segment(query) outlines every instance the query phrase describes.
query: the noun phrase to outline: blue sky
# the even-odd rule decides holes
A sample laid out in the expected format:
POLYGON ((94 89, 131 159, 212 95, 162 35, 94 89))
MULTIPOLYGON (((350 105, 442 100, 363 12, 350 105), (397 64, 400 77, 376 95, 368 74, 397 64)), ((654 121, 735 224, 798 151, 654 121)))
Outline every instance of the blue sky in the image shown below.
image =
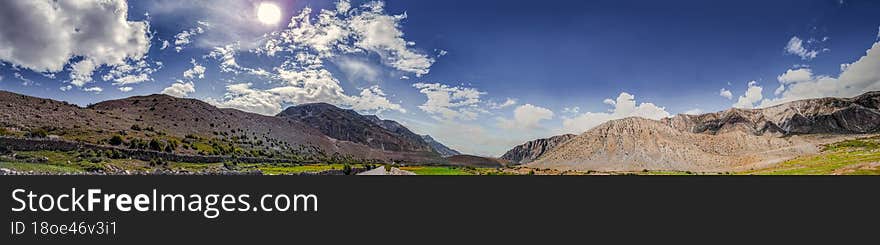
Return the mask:
POLYGON ((429 134, 456 149, 471 154, 497 156, 522 141, 565 133, 579 133, 608 120, 634 115, 657 119, 681 113, 712 112, 734 107, 763 107, 797 99, 827 96, 848 96, 880 88, 878 51, 871 53, 880 37, 880 2, 843 0, 789 1, 420 1, 391 0, 382 2, 348 1, 227 0, 215 1, 113 1, 115 5, 83 0, 82 5, 95 4, 89 9, 35 0, 0 11, 5 21, 0 30, 0 89, 81 104, 144 94, 162 93, 204 100, 221 107, 230 107, 271 115, 290 105, 312 102, 327 102, 401 122, 419 133, 429 134), (263 3, 278 7, 281 17, 277 23, 262 23, 257 11, 263 3), (35 21, 48 14, 95 17, 70 20, 35 21), (313 11, 306 17, 296 17, 307 7, 313 11), (303 26, 305 19, 314 24, 325 20, 324 25, 303 26), (124 9, 122 19, 114 8, 124 9))

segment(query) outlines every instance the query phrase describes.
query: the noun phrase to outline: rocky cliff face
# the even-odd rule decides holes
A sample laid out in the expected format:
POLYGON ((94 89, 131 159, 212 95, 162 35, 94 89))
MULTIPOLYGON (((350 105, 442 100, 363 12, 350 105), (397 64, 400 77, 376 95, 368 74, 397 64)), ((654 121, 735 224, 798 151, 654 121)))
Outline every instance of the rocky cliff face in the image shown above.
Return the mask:
POLYGON ((537 159, 547 152, 567 141, 575 137, 577 135, 570 134, 566 134, 548 138, 529 141, 510 150, 500 157, 502 159, 507 160, 514 164, 523 164, 531 162, 537 159))
POLYGON ((818 145, 831 142, 857 134, 880 133, 880 92, 870 92, 853 98, 824 98, 796 101, 761 109, 732 109, 721 112, 698 115, 680 115, 658 121, 640 118, 628 118, 610 121, 594 128, 545 153, 529 166, 543 168, 619 171, 662 170, 720 171, 778 162, 800 155, 817 152, 818 145))
POLYGON ((461 153, 457 151, 446 146, 432 138, 431 136, 427 135, 423 135, 421 136, 423 141, 430 145, 433 150, 441 155, 441 156, 446 157, 457 155, 460 155, 461 153))
POLYGON ((326 103, 312 103, 291 107, 278 114, 278 117, 287 118, 304 123, 319 130, 328 136, 338 139, 367 145, 373 148, 392 151, 409 151, 432 152, 431 146, 422 141, 420 137, 394 121, 382 120, 374 116, 363 116, 354 111, 342 109, 326 103))
POLYGON ((722 112, 697 115, 678 115, 664 121, 677 129, 697 133, 717 134, 735 130, 747 132, 756 135, 762 135, 768 133, 772 135, 821 134, 841 134, 872 133, 880 131, 880 92, 869 92, 853 98, 822 98, 796 101, 761 109, 730 109, 722 112))

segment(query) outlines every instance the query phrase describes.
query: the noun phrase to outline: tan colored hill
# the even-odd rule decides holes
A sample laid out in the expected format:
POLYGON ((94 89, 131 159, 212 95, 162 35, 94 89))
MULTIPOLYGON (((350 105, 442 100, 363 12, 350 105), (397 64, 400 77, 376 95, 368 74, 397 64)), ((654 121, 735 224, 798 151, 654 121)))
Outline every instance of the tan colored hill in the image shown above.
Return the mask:
POLYGON ((680 115, 659 121, 640 118, 629 118, 610 121, 587 131, 553 149, 528 166, 533 167, 572 170, 627 171, 654 170, 706 171, 723 171, 766 166, 798 156, 818 152, 818 146, 862 134, 880 133, 880 92, 870 92, 854 98, 825 98, 797 101, 766 108, 749 110, 737 109, 694 116, 680 115))

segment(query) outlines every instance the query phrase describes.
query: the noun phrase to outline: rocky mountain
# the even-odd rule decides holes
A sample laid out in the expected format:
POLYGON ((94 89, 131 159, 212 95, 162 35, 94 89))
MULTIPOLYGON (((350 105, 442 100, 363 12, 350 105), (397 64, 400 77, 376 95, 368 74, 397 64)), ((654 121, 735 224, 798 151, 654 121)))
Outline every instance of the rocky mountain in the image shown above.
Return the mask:
POLYGON ((63 102, 0 91, 0 127, 5 127, 8 134, 21 134, 39 129, 66 139, 98 144, 108 144, 108 139, 115 135, 121 135, 126 144, 154 140, 169 144, 180 144, 173 152, 188 154, 217 155, 236 155, 270 157, 307 157, 314 158, 347 157, 358 159, 372 159, 385 161, 430 162, 443 161, 426 144, 408 149, 422 149, 422 152, 398 151, 404 147, 377 148, 360 142, 332 137, 307 123, 290 118, 267 116, 230 109, 218 108, 199 100, 179 98, 163 95, 139 96, 102 102, 84 108, 63 102))
POLYGON ((860 134, 880 133, 880 92, 870 92, 853 98, 824 98, 795 101, 761 109, 732 109, 720 112, 697 115, 679 115, 661 120, 652 120, 640 118, 627 118, 607 122, 569 140, 546 153, 528 166, 544 168, 583 170, 629 171, 652 170, 724 171, 766 165, 786 160, 796 156, 817 152, 819 145, 860 134))
POLYGON ((290 107, 278 114, 277 117, 290 119, 298 121, 317 129, 330 137, 362 144, 378 149, 394 151, 433 152, 432 148, 417 135, 396 122, 388 120, 382 120, 375 116, 363 116, 352 110, 342 109, 326 103, 311 103, 290 107))
POLYGON ((525 164, 533 161, 552 149, 570 139, 575 137, 577 135, 571 134, 566 134, 548 138, 532 140, 517 146, 505 153, 501 158, 509 161, 514 164, 525 164))
POLYGON ((425 143, 435 152, 444 157, 461 154, 459 152, 449 148, 433 139, 430 135, 417 135, 401 124, 393 120, 381 119, 377 116, 373 115, 365 115, 365 117, 374 123, 387 130, 399 135, 412 141, 421 141, 425 143))
POLYGON ((441 155, 441 156, 446 157, 457 155, 460 155, 461 153, 457 151, 446 146, 432 138, 430 135, 421 135, 422 140, 428 144, 430 145, 433 150, 441 155))
POLYGON ((676 129, 697 133, 717 134, 732 131, 743 131, 756 135, 762 135, 766 133, 782 135, 809 134, 838 134, 871 133, 880 131, 880 91, 866 93, 853 98, 824 98, 803 100, 791 102, 761 109, 730 109, 722 112, 697 115, 678 115, 665 121, 676 129))

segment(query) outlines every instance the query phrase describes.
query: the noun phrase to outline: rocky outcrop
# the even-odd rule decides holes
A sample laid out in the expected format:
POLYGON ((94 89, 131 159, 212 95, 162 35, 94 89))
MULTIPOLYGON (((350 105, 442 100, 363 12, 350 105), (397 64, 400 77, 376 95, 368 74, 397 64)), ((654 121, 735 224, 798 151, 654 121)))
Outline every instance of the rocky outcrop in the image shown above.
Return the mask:
POLYGON ((352 110, 347 110, 325 103, 311 103, 290 107, 277 115, 278 117, 291 119, 310 126, 333 138, 363 144, 378 149, 392 151, 404 151, 433 152, 431 148, 417 135, 393 121, 384 121, 374 116, 363 116, 352 110))
POLYGON ((509 161, 514 164, 523 164, 531 162, 537 159, 544 154, 552 149, 576 136, 573 134, 566 134, 548 138, 532 140, 517 146, 505 153, 501 158, 509 161))
POLYGON ((430 135, 422 135, 421 137, 423 141, 427 143, 433 150, 441 155, 441 156, 446 157, 457 155, 460 155, 461 153, 457 151, 446 146, 432 138, 430 135))
POLYGON ((880 92, 869 92, 853 98, 824 98, 795 101, 761 109, 731 109, 716 113, 710 113, 699 115, 679 115, 663 121, 678 129, 696 133, 716 134, 732 131, 743 131, 756 135, 770 134, 779 136, 784 135, 811 134, 856 134, 880 132, 880 92))

